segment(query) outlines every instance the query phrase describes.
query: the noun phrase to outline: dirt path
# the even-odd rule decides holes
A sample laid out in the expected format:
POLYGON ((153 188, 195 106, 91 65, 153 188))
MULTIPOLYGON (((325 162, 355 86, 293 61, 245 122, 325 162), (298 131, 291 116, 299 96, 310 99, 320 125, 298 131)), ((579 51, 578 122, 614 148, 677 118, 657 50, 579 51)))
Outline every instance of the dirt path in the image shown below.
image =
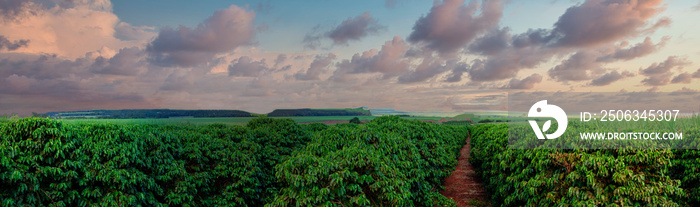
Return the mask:
POLYGON ((468 159, 470 156, 471 145, 470 147, 470 138, 467 138, 466 143, 460 151, 461 155, 458 159, 458 164, 452 175, 446 179, 444 184, 445 190, 440 193, 456 201, 458 207, 475 206, 488 206, 487 193, 479 179, 478 179, 473 166, 469 163, 468 159))

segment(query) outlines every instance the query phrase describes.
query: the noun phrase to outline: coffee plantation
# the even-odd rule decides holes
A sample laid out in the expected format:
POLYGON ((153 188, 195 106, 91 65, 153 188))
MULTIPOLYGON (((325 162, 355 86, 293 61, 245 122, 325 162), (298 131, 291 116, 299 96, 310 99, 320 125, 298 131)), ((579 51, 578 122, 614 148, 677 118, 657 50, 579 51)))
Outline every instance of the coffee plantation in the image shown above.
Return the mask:
MULTIPOLYGON (((476 168, 478 173, 483 180, 485 187, 490 193, 493 204, 497 206, 700 206, 700 155, 696 149, 663 149, 659 148, 649 149, 517 149, 509 148, 508 134, 510 130, 531 130, 525 125, 520 126, 503 124, 483 124, 470 127, 472 148, 470 161, 476 168)), ((697 127, 682 127, 682 131, 690 137, 697 137, 700 131, 697 127)), ((698 116, 685 121, 699 121, 698 116)))
POLYGON ((352 124, 325 125, 321 124, 300 125, 291 120, 261 117, 252 120, 245 126, 230 126, 219 124, 203 126, 171 125, 64 124, 56 120, 40 118, 27 118, 0 123, 0 206, 81 206, 96 205, 119 206, 287 206, 309 205, 396 206, 449 206, 455 203, 439 194, 442 182, 455 167, 459 151, 467 136, 466 128, 410 121, 396 117, 380 117, 364 125, 352 124))
MULTIPOLYGON (((509 149, 508 131, 527 131, 507 124, 481 124, 464 127, 411 121, 395 116, 383 116, 364 124, 298 124, 290 119, 254 118, 244 126, 213 124, 204 126, 180 125, 87 123, 66 123, 52 119, 30 118, 0 121, 0 206, 90 206, 95 205, 118 206, 456 206, 455 202, 439 193, 445 180, 455 168, 460 149, 471 133, 471 161, 489 194, 492 206, 700 206, 700 152, 689 149, 509 149)), ((700 128, 682 126, 687 137, 700 136, 700 128)), ((700 122, 696 116, 689 121, 700 122)))

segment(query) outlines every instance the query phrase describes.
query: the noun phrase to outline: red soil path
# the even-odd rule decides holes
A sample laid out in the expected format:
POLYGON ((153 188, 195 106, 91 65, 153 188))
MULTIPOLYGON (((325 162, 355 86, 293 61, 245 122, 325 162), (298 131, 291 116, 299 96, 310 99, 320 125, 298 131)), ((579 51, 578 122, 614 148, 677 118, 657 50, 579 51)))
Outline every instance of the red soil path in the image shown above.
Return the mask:
POLYGON ((452 175, 446 179, 443 185, 446 189, 440 193, 456 201, 458 207, 475 206, 488 206, 487 194, 476 174, 473 167, 469 162, 470 152, 471 148, 470 143, 470 136, 466 141, 466 143, 460 151, 461 155, 458 159, 458 164, 452 175))

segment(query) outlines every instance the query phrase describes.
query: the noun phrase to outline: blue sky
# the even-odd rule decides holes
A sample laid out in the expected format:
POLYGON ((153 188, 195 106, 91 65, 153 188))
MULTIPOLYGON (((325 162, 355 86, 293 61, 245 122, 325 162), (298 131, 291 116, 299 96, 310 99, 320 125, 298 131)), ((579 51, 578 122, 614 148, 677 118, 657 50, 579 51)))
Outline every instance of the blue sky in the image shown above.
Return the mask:
POLYGON ((459 112, 474 110, 470 104, 484 96, 523 91, 581 91, 614 92, 652 91, 663 92, 700 90, 700 31, 696 20, 700 18, 700 0, 664 1, 659 0, 615 1, 592 0, 582 1, 529 1, 515 0, 463 1, 457 0, 433 1, 178 1, 39 0, 0 2, 0 110, 0 114, 74 110, 140 108, 240 109, 263 114, 277 108, 323 108, 367 106, 373 108, 395 108, 408 111, 459 112))

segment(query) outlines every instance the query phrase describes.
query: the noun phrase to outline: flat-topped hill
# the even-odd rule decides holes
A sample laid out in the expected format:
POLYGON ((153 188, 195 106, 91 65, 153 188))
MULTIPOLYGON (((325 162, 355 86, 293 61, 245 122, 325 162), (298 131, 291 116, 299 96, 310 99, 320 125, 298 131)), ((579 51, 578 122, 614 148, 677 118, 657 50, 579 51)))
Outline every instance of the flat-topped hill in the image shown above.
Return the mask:
POLYGON ((277 109, 266 115, 269 117, 282 117, 303 116, 372 116, 371 112, 362 108, 357 108, 335 109, 313 109, 306 108, 302 109, 277 109))

